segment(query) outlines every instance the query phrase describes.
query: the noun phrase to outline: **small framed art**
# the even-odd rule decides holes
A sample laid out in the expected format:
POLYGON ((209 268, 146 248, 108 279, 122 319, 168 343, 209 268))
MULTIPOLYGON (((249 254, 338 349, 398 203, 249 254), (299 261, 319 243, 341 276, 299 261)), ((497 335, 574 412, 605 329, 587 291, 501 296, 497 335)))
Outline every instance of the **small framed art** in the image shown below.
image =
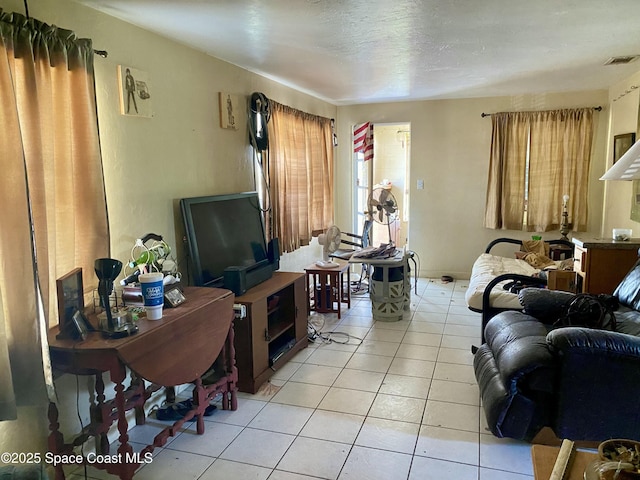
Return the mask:
POLYGON ((633 133, 622 134, 614 136, 614 154, 613 163, 615 164, 624 154, 635 142, 635 133, 631 132, 633 133))
POLYGON ((220 120, 221 128, 237 130, 238 128, 238 122, 239 116, 242 112, 240 105, 240 97, 229 93, 221 92, 219 94, 220 120))
POLYGON ((120 110, 121 114, 131 116, 152 117, 151 104, 151 94, 149 86, 148 73, 128 66, 118 65, 119 96, 120 100, 120 110))
POLYGON ((64 339, 68 338, 83 339, 87 336, 87 331, 91 328, 83 314, 85 305, 84 300, 82 273, 82 268, 76 268, 68 273, 56 280, 59 321, 59 333, 57 338, 64 339))

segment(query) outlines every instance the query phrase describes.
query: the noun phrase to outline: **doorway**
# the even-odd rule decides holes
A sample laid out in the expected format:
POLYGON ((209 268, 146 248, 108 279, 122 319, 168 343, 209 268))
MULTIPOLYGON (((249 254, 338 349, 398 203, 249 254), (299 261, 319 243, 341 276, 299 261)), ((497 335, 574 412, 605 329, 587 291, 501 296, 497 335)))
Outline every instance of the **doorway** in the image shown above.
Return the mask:
POLYGON ((354 171, 355 183, 354 194, 355 220, 354 231, 361 231, 367 214, 371 210, 370 197, 373 193, 374 198, 383 198, 387 203, 393 201, 396 212, 389 216, 388 211, 374 211, 372 216, 374 221, 371 233, 373 247, 391 241, 400 248, 408 244, 409 218, 409 178, 411 135, 411 127, 409 123, 390 123, 388 124, 374 124, 373 130, 374 146, 373 160, 365 162, 363 153, 354 153, 354 171))

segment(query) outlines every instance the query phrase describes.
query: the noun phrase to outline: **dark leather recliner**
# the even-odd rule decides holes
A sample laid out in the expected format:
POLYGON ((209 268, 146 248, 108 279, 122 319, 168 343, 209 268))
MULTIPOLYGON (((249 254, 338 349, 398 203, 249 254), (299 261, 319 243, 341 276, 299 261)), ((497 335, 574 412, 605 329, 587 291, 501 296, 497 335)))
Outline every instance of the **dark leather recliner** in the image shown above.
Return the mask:
POLYGON ((543 427, 550 427, 558 438, 577 440, 600 441, 611 438, 626 438, 640 440, 640 262, 633 267, 614 292, 620 306, 615 313, 616 331, 578 327, 565 327, 555 328, 554 324, 563 308, 573 296, 569 293, 537 289, 532 301, 527 302, 526 288, 521 296, 524 312, 512 311, 500 313, 488 322, 485 329, 485 342, 474 355, 474 367, 488 424, 493 435, 531 441, 543 427))

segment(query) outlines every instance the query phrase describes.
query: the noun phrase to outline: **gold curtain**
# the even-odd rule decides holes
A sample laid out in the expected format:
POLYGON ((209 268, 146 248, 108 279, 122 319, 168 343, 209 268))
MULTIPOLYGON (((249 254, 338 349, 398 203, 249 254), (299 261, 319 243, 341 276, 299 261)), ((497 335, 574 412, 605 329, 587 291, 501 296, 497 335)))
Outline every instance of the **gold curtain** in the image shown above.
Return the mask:
POLYGON ((569 195, 568 209, 570 221, 575 231, 585 231, 587 225, 588 179, 593 131, 593 108, 532 112, 497 113, 492 115, 493 130, 484 224, 486 228, 537 231, 557 230, 561 222, 563 195, 569 195), (524 216, 525 198, 527 211, 526 224, 524 216))
POLYGON ((326 229, 333 221, 333 146, 330 119, 309 114, 278 103, 271 100, 271 120, 268 125, 269 145, 269 172, 272 206, 272 225, 273 237, 279 237, 281 252, 290 252, 310 242, 312 236, 326 229))
POLYGON ((527 112, 511 112, 492 115, 492 136, 488 185, 487 189, 484 226, 493 229, 509 229, 518 230, 523 228, 523 215, 525 194, 524 190, 525 186, 524 179, 525 175, 529 133, 529 120, 527 112))
POLYGON ((562 218, 563 195, 570 195, 567 207, 570 222, 574 231, 584 231, 587 227, 588 179, 593 131, 593 108, 537 112, 532 116, 529 179, 529 192, 527 222, 528 230, 541 232, 559 229, 562 218))
POLYGON ((0 392, 0 420, 16 418, 16 406, 36 404, 44 399, 45 387, 51 387, 46 332, 49 326, 58 323, 55 280, 78 266, 83 269, 86 292, 94 287, 93 263, 96 258, 109 255, 109 236, 96 111, 92 42, 87 39, 77 39, 74 33, 13 13, 5 13, 0 9, 0 134, 2 175, 0 181, 0 302, 0 378, 3 382, 0 392))

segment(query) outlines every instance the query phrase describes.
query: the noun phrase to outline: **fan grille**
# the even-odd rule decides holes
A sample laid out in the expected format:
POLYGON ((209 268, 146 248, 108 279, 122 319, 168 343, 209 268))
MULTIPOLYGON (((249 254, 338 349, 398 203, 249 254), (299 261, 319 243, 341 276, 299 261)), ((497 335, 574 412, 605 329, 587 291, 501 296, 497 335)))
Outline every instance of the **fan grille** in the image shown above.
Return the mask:
POLYGON ((382 188, 375 188, 370 195, 367 202, 369 212, 375 222, 382 224, 389 224, 393 222, 397 219, 397 215, 398 207, 397 202, 393 194, 388 189, 382 188))

